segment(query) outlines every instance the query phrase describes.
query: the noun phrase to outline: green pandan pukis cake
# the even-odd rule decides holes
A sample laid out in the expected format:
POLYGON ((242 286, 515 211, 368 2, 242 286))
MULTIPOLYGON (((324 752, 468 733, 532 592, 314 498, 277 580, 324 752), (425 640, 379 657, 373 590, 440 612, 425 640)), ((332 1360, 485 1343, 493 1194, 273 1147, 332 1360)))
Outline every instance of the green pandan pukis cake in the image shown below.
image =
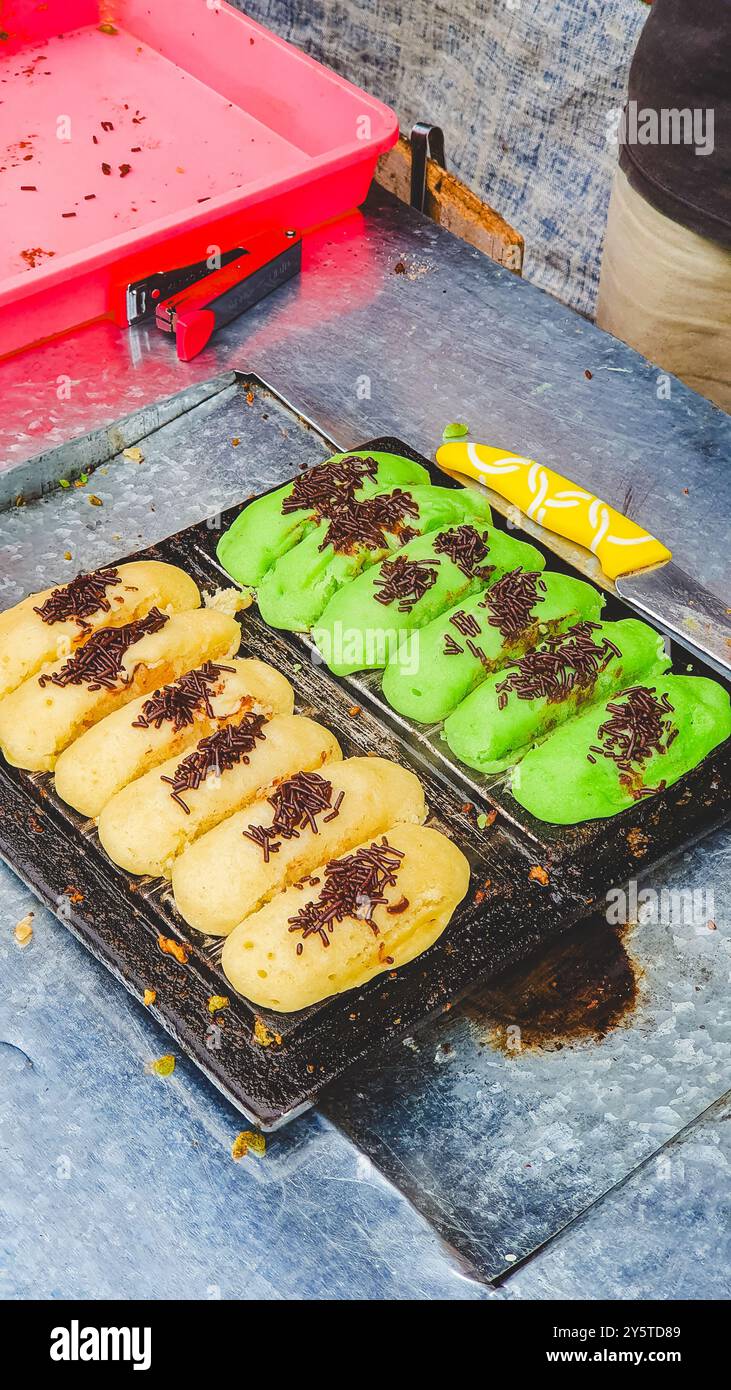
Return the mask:
POLYGON ((499 577, 486 591, 459 602, 420 630, 414 669, 396 659, 386 667, 383 678, 383 694, 393 708, 418 722, 429 723, 445 719, 487 676, 555 632, 560 632, 582 619, 599 620, 605 599, 589 583, 557 573, 515 569, 499 577))
POLYGON ((490 508, 483 495, 475 491, 417 484, 406 489, 401 487, 353 500, 311 530, 265 574, 258 588, 257 599, 262 618, 272 627, 306 632, 314 624, 333 595, 363 571, 415 537, 443 527, 471 520, 491 522, 490 508))
POLYGON ((483 773, 497 772, 519 761, 537 740, 576 714, 584 705, 607 697, 638 679, 660 676, 670 665, 661 636, 646 624, 633 618, 615 622, 581 622, 554 636, 486 680, 464 700, 444 724, 444 735, 451 750, 461 761, 483 773))
POLYGON ((323 518, 330 515, 349 499, 366 497, 391 485, 428 484, 430 476, 422 466, 401 456, 381 452, 357 451, 350 454, 338 454, 308 470, 294 481, 248 505, 220 539, 217 548, 217 556, 224 569, 241 585, 257 585, 269 568, 323 518))
POLYGON ((671 786, 731 734, 731 706, 728 693, 716 682, 707 678, 667 675, 641 682, 586 710, 550 735, 541 745, 533 749, 513 772, 512 791, 519 804, 540 820, 556 824, 570 824, 613 815, 635 804, 638 800, 671 786))
POLYGON ((409 542, 389 558, 365 571, 335 594, 312 630, 313 641, 332 671, 343 676, 359 670, 381 667, 398 654, 398 659, 408 666, 418 646, 409 635, 455 604, 457 600, 483 589, 504 572, 517 566, 540 570, 545 563, 538 550, 482 522, 473 522, 436 531, 409 542))

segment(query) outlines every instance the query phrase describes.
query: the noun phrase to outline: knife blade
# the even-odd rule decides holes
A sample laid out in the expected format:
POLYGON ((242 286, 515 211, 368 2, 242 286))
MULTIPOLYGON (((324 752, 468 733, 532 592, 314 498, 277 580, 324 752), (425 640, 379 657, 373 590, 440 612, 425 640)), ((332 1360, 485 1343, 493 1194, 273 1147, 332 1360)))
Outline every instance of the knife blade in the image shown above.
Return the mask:
POLYGON ((669 549, 637 523, 575 483, 534 460, 490 446, 462 440, 443 444, 436 452, 436 463, 446 471, 474 478, 488 486, 544 528, 590 550, 596 556, 605 575, 614 582, 617 593, 674 638, 726 677, 731 673, 731 607, 677 565, 669 549))
POLYGON ((727 677, 731 671, 731 610, 714 594, 690 576, 672 560, 654 568, 616 577, 615 585, 618 594, 689 649, 692 654, 700 656, 719 673, 727 677))

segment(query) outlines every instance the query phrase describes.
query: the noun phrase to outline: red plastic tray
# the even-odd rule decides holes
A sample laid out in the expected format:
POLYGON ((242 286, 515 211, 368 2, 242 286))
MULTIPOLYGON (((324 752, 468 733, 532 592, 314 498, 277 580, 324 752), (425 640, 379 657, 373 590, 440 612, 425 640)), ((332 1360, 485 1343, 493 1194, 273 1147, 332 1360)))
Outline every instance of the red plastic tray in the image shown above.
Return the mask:
POLYGON ((249 232, 270 226, 307 229, 357 206, 366 195, 378 156, 398 138, 393 111, 219 0, 50 0, 7 0, 0 9, 0 212, 4 233, 0 250, 0 356, 80 324, 110 315, 124 322, 122 286, 150 273, 202 259, 215 247, 235 247, 249 232))

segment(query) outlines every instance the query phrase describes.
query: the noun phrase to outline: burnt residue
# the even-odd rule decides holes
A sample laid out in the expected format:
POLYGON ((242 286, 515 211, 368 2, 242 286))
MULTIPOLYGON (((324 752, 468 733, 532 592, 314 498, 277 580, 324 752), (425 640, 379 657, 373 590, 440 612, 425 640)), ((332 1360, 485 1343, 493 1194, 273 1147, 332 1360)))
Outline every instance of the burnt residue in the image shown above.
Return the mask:
POLYGON ((593 919, 575 928, 543 951, 542 956, 508 972, 466 1000, 461 1007, 485 1043, 515 1057, 526 1051, 555 1051, 579 1042, 599 1041, 631 1015, 638 1000, 640 969, 629 955, 623 939, 628 928, 609 925, 604 919, 593 919))

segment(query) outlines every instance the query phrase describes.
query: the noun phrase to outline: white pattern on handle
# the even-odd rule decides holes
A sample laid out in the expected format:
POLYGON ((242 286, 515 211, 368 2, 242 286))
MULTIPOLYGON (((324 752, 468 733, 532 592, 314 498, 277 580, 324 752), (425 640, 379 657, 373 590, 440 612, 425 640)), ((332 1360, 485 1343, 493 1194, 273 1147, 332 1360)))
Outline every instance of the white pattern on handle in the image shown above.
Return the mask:
POLYGON ((532 498, 525 513, 541 525, 545 525, 546 512, 551 509, 572 509, 585 502, 589 504, 587 510, 588 520, 594 532, 589 548, 595 555, 602 541, 621 546, 631 546, 654 542, 654 538, 648 534, 632 537, 615 536, 609 532, 609 514, 606 504, 592 494, 578 488, 567 488, 556 491, 553 497, 548 496, 549 482, 544 470, 536 461, 515 455, 503 457, 489 463, 478 456, 476 444, 468 443, 467 454, 475 470, 483 475, 506 475, 528 468, 527 483, 532 498))

